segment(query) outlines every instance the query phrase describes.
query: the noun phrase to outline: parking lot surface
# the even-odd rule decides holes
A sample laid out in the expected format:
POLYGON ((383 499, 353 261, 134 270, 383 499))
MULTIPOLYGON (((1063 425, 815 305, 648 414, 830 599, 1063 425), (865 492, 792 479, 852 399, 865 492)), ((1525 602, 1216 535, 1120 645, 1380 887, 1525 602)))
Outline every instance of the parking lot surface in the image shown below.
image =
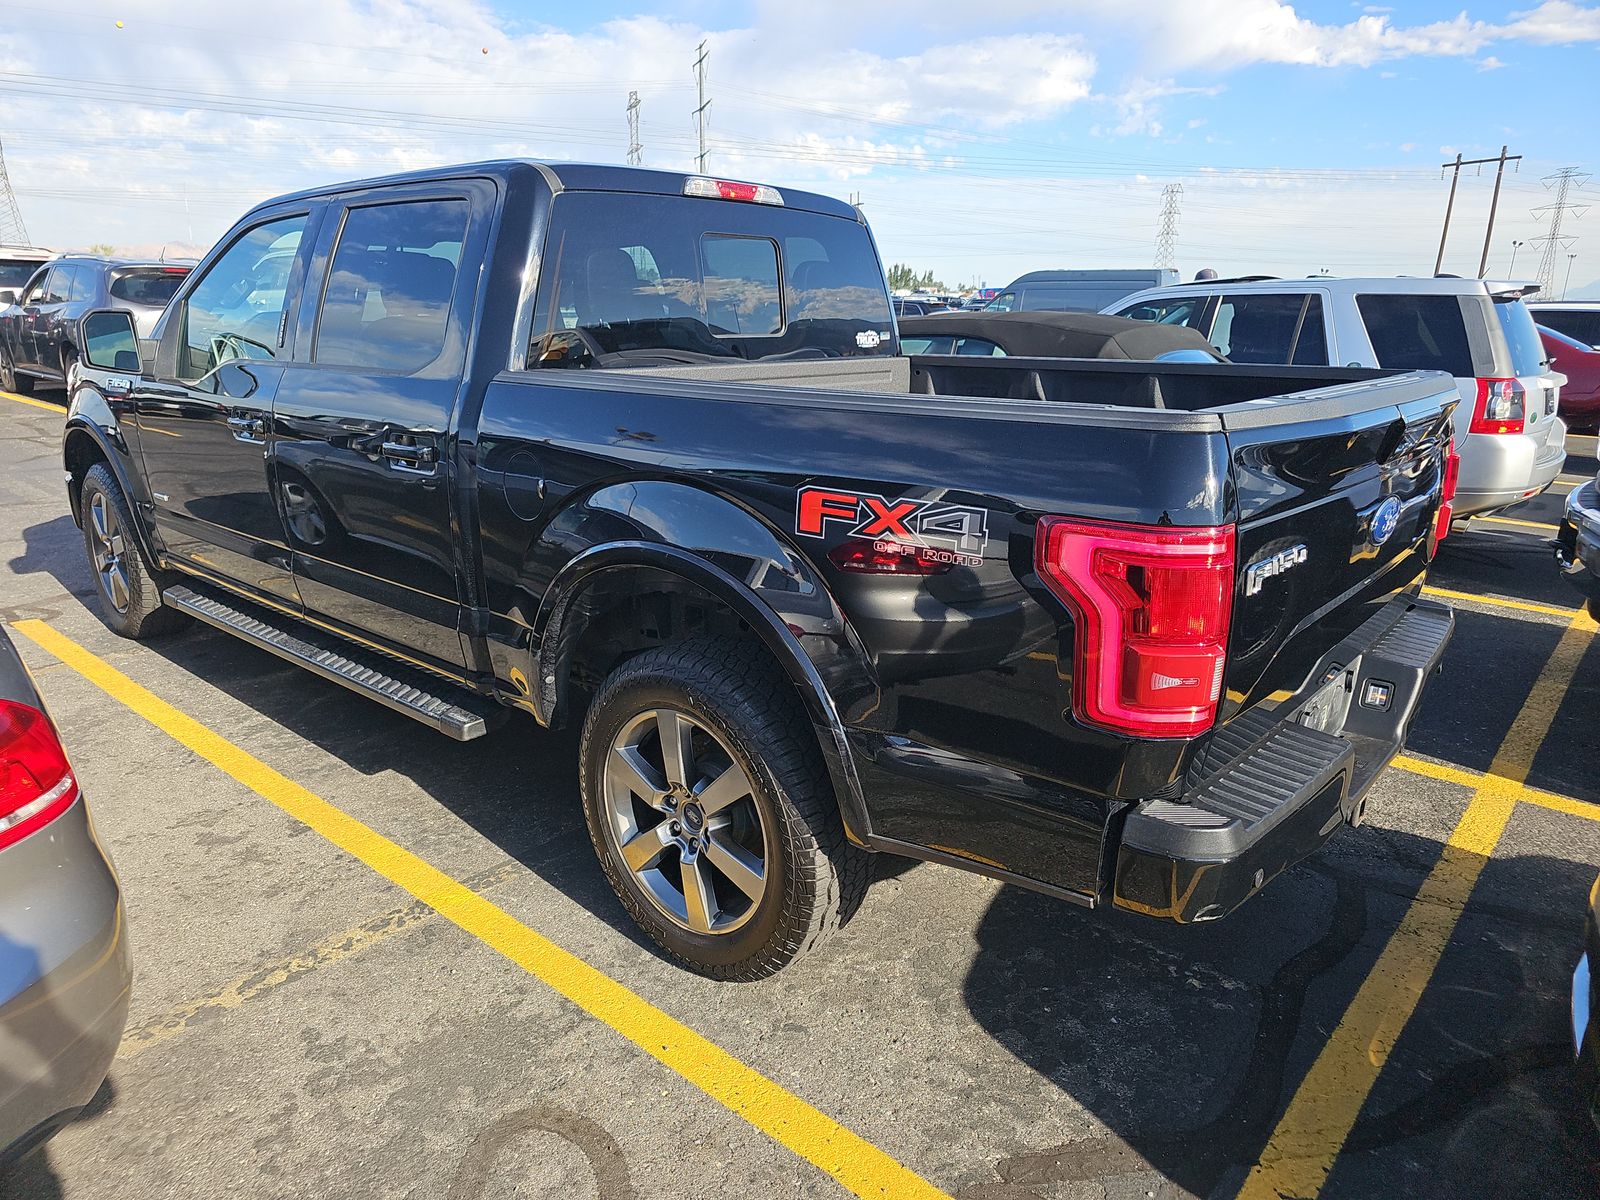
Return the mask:
POLYGON ((1594 439, 1572 438, 1564 482, 1530 504, 1451 536, 1428 582, 1457 608, 1458 630, 1402 760, 1375 785, 1367 818, 1222 923, 1181 928, 1113 911, 1090 912, 936 865, 881 859, 867 901, 839 936, 774 979, 716 985, 674 968, 646 947, 601 877, 578 810, 574 736, 518 722, 462 745, 203 627, 148 645, 118 640, 93 615, 93 585, 60 481, 58 392, 30 403, 0 396, 0 610, 55 716, 126 889, 136 974, 129 1028, 110 1078, 89 1112, 0 1184, 0 1197, 735 1197, 917 1195, 982 1200, 1151 1197, 1583 1197, 1600 1190, 1600 1155, 1570 1073, 1569 985, 1587 892, 1600 865, 1600 649, 1545 548, 1569 484, 1596 472, 1594 439))

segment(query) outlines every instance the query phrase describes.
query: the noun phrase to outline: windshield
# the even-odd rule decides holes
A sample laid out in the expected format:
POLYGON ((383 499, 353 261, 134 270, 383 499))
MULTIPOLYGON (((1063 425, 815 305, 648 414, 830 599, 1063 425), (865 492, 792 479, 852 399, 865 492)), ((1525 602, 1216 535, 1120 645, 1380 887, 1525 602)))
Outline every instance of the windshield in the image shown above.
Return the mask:
POLYGON ((42 264, 36 261, 26 260, 0 260, 0 288, 12 289, 20 291, 42 264))
POLYGON ((615 367, 762 359, 844 357, 895 354, 893 327, 882 269, 865 227, 854 220, 759 204, 683 197, 569 191, 555 199, 541 267, 529 356, 529 367, 615 367))
POLYGON ((1493 306, 1507 341, 1511 356, 1512 372, 1518 376, 1541 375, 1547 368, 1547 356, 1532 315, 1521 299, 1508 300, 1496 300, 1493 306))
POLYGON ((183 268, 146 268, 117 272, 110 283, 109 294, 114 299, 143 306, 163 307, 169 302, 188 271, 183 268))

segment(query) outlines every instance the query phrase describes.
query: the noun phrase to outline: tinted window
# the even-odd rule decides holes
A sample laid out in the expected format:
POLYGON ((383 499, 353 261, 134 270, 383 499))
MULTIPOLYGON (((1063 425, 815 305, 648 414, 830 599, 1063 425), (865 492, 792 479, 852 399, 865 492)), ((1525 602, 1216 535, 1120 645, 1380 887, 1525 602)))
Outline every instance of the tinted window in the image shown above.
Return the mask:
POLYGON ((1326 364, 1320 296, 1306 293, 1225 294, 1220 300, 1210 339, 1218 351, 1236 363, 1286 365, 1292 362, 1326 364))
POLYGON ((0 260, 0 288, 20 290, 27 282, 40 265, 35 261, 0 260))
POLYGON ((1379 367, 1412 370, 1439 370, 1458 377, 1472 377, 1475 373, 1461 306, 1454 295, 1390 295, 1376 294, 1357 296, 1358 307, 1379 367))
POLYGON ((45 281, 43 289, 36 301, 41 304, 52 304, 64 302, 70 286, 70 268, 63 266, 56 266, 51 269, 45 281))
POLYGON ((1587 345, 1600 347, 1600 310, 1583 310, 1539 309, 1534 312, 1536 322, 1587 345))
POLYGON ((866 229, 856 221, 772 206, 684 197, 573 193, 556 198, 541 264, 529 366, 562 367, 649 365, 801 355, 852 356, 893 352, 890 309, 881 270, 866 229), (628 245, 618 244, 626 229, 628 245))
POLYGON ((114 300, 143 306, 164 307, 172 298, 187 273, 185 268, 140 268, 115 272, 109 287, 109 295, 114 300))
POLYGON ((276 356, 288 274, 308 218, 298 214, 256 226, 239 238, 211 265, 184 304, 182 349, 177 369, 180 379, 199 379, 230 359, 268 359, 276 356))
POLYGON ((445 348, 450 308, 470 207, 464 198, 381 205, 352 209, 346 218, 333 259, 319 317, 313 358, 317 363, 413 372, 436 360, 445 348))
POLYGON ((95 286, 99 268, 88 265, 78 265, 70 268, 65 300, 69 302, 86 302, 93 299, 96 290, 95 286))
POLYGON ((1520 300, 1496 301, 1492 305, 1510 350, 1512 374, 1519 376, 1538 375, 1547 369, 1546 354, 1534 320, 1526 305, 1520 300))
POLYGON ((49 277, 50 271, 40 271, 32 280, 19 299, 19 303, 24 305, 41 303, 45 294, 45 288, 49 277))

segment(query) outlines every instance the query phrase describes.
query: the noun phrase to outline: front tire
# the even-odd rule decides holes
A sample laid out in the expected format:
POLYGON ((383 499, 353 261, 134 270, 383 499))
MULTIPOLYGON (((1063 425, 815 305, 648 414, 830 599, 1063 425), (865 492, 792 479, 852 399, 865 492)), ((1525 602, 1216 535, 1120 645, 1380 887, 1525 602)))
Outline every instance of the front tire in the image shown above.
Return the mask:
POLYGON ((758 645, 709 639, 688 641, 639 654, 612 673, 601 687, 585 720, 580 754, 582 795, 589 832, 607 879, 631 916, 670 957, 699 974, 733 982, 770 976, 831 933, 858 902, 867 884, 869 858, 845 839, 832 786, 800 700, 758 645))
POLYGON ((101 618, 112 631, 129 639, 144 640, 181 629, 188 624, 187 616, 162 604, 161 590, 164 577, 149 565, 139 547, 129 506, 109 466, 99 462, 87 471, 80 492, 80 504, 87 555, 96 579, 96 591, 101 618))

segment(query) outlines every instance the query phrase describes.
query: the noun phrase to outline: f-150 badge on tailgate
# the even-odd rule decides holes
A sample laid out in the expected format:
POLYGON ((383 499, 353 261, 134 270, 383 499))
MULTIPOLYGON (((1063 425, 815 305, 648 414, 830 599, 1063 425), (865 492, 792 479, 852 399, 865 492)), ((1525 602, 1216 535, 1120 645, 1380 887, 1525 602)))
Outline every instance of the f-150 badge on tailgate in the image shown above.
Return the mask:
POLYGON ((980 565, 988 539, 987 510, 938 501, 894 500, 878 495, 839 489, 806 486, 797 495, 795 532, 806 537, 823 538, 829 523, 848 525, 850 535, 910 550, 926 560, 973 566, 980 565))
POLYGON ((1246 596, 1254 595, 1260 592, 1266 579, 1286 572, 1307 561, 1308 551, 1304 543, 1296 545, 1250 564, 1246 570, 1246 596))

